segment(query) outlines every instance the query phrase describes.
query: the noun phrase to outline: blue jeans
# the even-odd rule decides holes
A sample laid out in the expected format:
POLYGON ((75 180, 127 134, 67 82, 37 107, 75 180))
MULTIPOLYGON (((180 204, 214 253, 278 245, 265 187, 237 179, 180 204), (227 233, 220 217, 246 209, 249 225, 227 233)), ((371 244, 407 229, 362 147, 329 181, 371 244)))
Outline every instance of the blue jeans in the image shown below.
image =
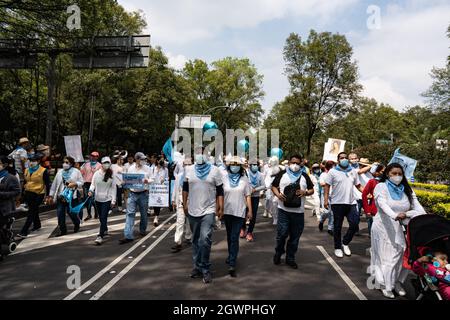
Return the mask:
MULTIPOLYGON (((249 233, 253 233, 254 227, 256 222, 257 214, 259 203, 260 197, 251 197, 251 204, 253 217, 252 218, 250 221, 250 223, 248 226, 247 232, 249 233)), ((244 223, 242 228, 245 230, 246 228, 246 224, 244 223)))
POLYGON ((68 214, 72 221, 75 227, 80 225, 80 220, 77 215, 72 214, 70 213, 70 209, 68 204, 57 201, 57 209, 58 225, 61 233, 63 233, 63 234, 67 233, 66 220, 65 222, 66 213, 68 214))
POLYGON ((244 225, 245 219, 235 216, 230 215, 226 214, 228 215, 224 215, 224 219, 226 228, 228 248, 228 257, 227 262, 230 267, 235 267, 238 254, 239 250, 239 236, 241 227, 244 225))
POLYGON ((147 228, 148 220, 147 214, 149 197, 149 193, 146 191, 138 193, 130 192, 127 203, 127 209, 125 226, 124 233, 125 238, 130 239, 134 239, 133 232, 134 223, 137 209, 139 209, 140 215, 140 232, 145 233, 147 228))
POLYGON ((189 215, 189 221, 191 228, 192 232, 192 236, 193 260, 194 268, 202 272, 203 274, 208 273, 211 265, 210 260, 210 254, 212 243, 212 235, 213 229, 215 222, 215 213, 211 213, 200 217, 194 217, 189 215))
POLYGON ((304 213, 291 213, 278 208, 278 222, 277 227, 276 246, 275 251, 277 255, 282 256, 286 251, 286 262, 295 262, 295 255, 298 249, 299 241, 302 233, 304 229, 304 213), (289 235, 289 238, 286 246, 286 240, 289 235))
POLYGON ((343 204, 332 204, 331 206, 334 217, 334 239, 335 249, 342 249, 342 244, 347 245, 352 241, 353 237, 357 230, 360 219, 359 214, 357 209, 357 205, 343 204), (349 224, 349 227, 342 240, 341 234, 344 217, 346 217, 349 224))
POLYGON ((328 230, 333 231, 334 227, 333 229, 334 220, 333 213, 331 209, 324 211, 321 216, 320 222, 323 223, 324 223, 327 218, 328 220, 328 224, 327 226, 328 230))
POLYGON ((100 202, 96 201, 95 204, 97 210, 99 215, 100 225, 100 229, 99 236, 103 238, 105 233, 108 231, 107 223, 108 213, 111 208, 111 201, 105 202, 100 202))

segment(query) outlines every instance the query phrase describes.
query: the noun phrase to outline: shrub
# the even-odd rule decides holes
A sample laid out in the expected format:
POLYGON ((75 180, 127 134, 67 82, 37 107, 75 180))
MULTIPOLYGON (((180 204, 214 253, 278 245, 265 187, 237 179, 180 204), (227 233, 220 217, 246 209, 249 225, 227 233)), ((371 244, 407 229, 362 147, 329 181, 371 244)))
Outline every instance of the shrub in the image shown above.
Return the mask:
POLYGON ((448 219, 450 219, 450 203, 439 203, 432 207, 432 212, 436 214, 440 215, 447 218, 448 219))
POLYGON ((436 205, 440 203, 450 203, 450 195, 446 193, 440 192, 427 191, 423 190, 415 189, 415 192, 419 201, 422 205, 427 207, 431 209, 432 208, 436 205))
POLYGON ((444 185, 434 184, 416 183, 411 183, 411 186, 415 188, 425 189, 430 190, 444 192, 450 192, 450 186, 444 185))

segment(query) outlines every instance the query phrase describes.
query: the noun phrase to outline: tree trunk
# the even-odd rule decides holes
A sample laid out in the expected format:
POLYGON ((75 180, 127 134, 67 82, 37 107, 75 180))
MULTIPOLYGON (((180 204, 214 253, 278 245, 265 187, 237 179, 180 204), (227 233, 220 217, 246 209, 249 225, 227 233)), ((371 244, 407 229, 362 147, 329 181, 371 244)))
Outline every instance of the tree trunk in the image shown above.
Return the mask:
POLYGON ((48 90, 48 105, 47 114, 46 133, 45 144, 52 148, 52 140, 53 120, 53 116, 55 104, 55 95, 56 81, 55 64, 57 55, 53 53, 49 54, 50 61, 47 74, 48 90))

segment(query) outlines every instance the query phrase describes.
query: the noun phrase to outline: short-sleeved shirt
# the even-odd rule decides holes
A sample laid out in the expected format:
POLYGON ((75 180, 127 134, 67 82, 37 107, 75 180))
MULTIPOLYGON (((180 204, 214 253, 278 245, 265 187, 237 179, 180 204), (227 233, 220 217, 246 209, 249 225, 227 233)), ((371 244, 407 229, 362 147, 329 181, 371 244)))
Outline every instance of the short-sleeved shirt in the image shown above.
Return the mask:
POLYGON ((19 147, 13 151, 9 156, 13 158, 15 162, 15 167, 16 171, 20 174, 24 174, 24 170, 27 168, 23 168, 22 161, 27 161, 28 157, 27 151, 23 148, 21 147, 19 147))
POLYGON ((215 166, 211 166, 211 169, 207 177, 203 180, 197 177, 195 171, 195 165, 192 165, 186 168, 185 182, 188 182, 189 186, 188 213, 194 217, 200 217, 209 214, 214 214, 216 211, 216 187, 223 185, 222 175, 219 169, 215 166))
MULTIPOLYGON (((284 195, 284 191, 287 186, 293 183, 290 178, 286 171, 281 171, 274 179, 271 186, 278 188, 284 195)), ((305 197, 301 197, 301 206, 296 208, 285 207, 283 201, 278 201, 278 208, 279 208, 287 212, 296 213, 304 213, 305 197)), ((307 190, 314 189, 314 186, 308 174, 303 173, 300 178, 300 190, 307 190)))
POLYGON ((355 197, 353 187, 360 184, 359 178, 357 173, 354 169, 348 172, 339 171, 333 168, 329 171, 328 175, 324 181, 333 188, 333 192, 330 196, 329 201, 332 204, 354 204, 356 200, 355 197))
POLYGON ((240 180, 238 186, 234 187, 235 188, 231 187, 228 177, 228 173, 224 171, 223 176, 224 198, 224 214, 231 215, 242 218, 245 218, 247 205, 246 204, 246 197, 251 196, 251 188, 247 177, 243 176, 240 180))

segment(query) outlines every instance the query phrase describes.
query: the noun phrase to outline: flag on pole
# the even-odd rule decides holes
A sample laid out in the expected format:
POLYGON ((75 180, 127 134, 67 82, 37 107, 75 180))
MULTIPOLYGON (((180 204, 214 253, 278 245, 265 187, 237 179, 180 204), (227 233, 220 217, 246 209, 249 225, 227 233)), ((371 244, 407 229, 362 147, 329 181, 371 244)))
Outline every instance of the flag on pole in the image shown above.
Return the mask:
POLYGON ((413 175, 417 164, 417 160, 411 158, 404 155, 399 152, 401 148, 397 148, 394 152, 393 158, 390 160, 389 164, 396 163, 400 164, 403 168, 405 173, 406 178, 409 179, 414 176, 413 175))

